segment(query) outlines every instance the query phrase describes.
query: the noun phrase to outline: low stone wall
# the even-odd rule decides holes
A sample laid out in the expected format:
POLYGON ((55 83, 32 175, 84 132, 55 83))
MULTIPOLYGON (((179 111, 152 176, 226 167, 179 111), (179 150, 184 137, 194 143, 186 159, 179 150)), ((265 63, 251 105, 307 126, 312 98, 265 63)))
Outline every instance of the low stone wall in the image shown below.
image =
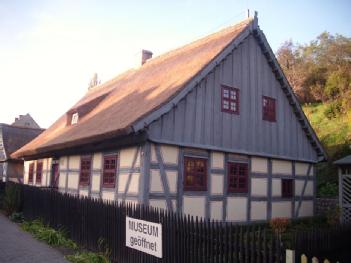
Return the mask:
POLYGON ((315 202, 316 208, 316 215, 319 216, 325 216, 328 210, 335 210, 338 205, 338 198, 316 198, 316 204, 315 202))

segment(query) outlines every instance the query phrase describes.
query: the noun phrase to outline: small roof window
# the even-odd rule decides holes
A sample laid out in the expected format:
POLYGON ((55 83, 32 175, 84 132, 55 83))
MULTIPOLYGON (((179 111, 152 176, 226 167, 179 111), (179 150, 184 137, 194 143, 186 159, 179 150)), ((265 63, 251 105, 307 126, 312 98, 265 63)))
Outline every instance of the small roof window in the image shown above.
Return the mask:
POLYGON ((79 119, 79 115, 78 112, 76 112, 72 114, 71 121, 71 125, 77 124, 79 119))

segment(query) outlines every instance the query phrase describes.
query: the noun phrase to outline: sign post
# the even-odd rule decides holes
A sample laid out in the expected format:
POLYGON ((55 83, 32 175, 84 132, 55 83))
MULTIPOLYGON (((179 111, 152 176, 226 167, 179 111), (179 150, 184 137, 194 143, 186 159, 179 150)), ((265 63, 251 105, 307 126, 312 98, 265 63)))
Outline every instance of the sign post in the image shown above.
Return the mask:
POLYGON ((162 226, 163 225, 147 221, 137 219, 126 216, 126 246, 160 258, 162 258, 162 226))

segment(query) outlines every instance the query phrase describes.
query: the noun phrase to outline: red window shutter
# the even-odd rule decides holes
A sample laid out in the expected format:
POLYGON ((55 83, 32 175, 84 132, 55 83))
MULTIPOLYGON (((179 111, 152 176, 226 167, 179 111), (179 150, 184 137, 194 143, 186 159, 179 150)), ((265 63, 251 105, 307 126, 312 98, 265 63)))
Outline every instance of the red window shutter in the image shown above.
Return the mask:
POLYGON ((28 180, 29 183, 33 183, 34 167, 34 163, 30 163, 29 165, 28 180))
POLYGON ((80 185, 85 186, 90 184, 91 167, 92 157, 90 156, 83 156, 81 157, 80 170, 80 182, 79 180, 80 185))
POLYGON ((246 163, 237 163, 229 162, 228 165, 228 192, 233 193, 247 193, 248 191, 248 164, 246 163))
POLYGON ((207 189, 207 159, 201 158, 185 157, 184 160, 184 190, 187 191, 206 191, 207 189))
POLYGON ((262 99, 262 119, 268 121, 272 122, 276 122, 276 100, 273 98, 265 96, 263 96, 262 99))
POLYGON ((37 164, 36 175, 36 184, 40 185, 41 184, 42 176, 42 172, 43 164, 42 162, 38 162, 37 164))
POLYGON ((114 188, 115 186, 116 175, 117 165, 117 155, 108 155, 104 156, 103 176, 103 186, 105 187, 114 188))

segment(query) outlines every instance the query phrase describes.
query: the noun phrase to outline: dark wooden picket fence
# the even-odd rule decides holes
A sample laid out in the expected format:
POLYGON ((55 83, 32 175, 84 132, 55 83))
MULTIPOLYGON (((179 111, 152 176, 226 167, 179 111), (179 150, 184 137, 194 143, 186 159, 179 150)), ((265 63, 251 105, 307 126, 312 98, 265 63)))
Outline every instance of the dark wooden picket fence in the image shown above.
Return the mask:
POLYGON ((294 232, 294 236, 293 249, 295 250, 296 258, 300 259, 301 255, 305 255, 310 258, 315 257, 315 256, 321 259, 327 258, 333 262, 339 261, 340 262, 351 262, 351 252, 349 248, 351 239, 351 225, 337 225, 328 229, 322 229, 318 228, 310 230, 294 232))
POLYGON ((80 198, 48 190, 22 185, 23 199, 23 213, 26 219, 40 218, 47 224, 57 229, 64 228, 67 232, 70 238, 89 250, 98 251, 102 249, 99 245, 99 240, 103 240, 105 245, 111 252, 110 257, 112 261, 133 263, 142 262, 196 262, 207 263, 211 262, 222 263, 226 262, 274 263, 283 262, 284 254, 280 241, 265 229, 251 226, 239 226, 227 223, 204 221, 191 217, 139 205, 130 205, 114 202, 105 202, 96 199, 80 198), (131 217, 162 224, 163 252, 162 259, 143 253, 125 246, 125 224, 127 215, 131 217))

